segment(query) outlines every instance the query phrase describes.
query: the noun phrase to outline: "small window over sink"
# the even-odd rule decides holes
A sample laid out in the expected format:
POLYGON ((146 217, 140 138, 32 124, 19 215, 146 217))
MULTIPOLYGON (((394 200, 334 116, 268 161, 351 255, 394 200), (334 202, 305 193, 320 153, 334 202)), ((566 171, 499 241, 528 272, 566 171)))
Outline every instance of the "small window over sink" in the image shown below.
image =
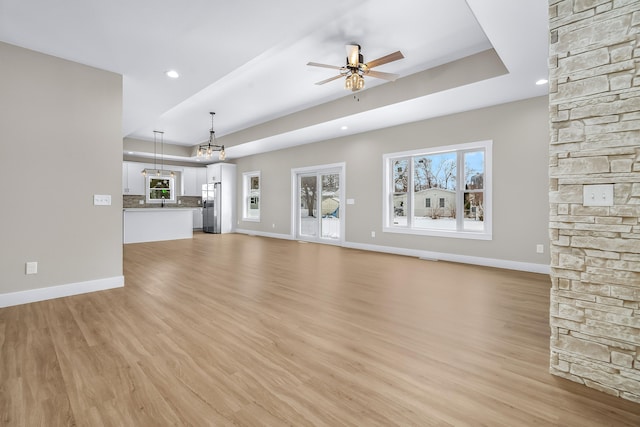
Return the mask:
POLYGON ((161 176, 147 176, 146 195, 146 199, 147 203, 175 203, 175 182, 173 177, 161 176))

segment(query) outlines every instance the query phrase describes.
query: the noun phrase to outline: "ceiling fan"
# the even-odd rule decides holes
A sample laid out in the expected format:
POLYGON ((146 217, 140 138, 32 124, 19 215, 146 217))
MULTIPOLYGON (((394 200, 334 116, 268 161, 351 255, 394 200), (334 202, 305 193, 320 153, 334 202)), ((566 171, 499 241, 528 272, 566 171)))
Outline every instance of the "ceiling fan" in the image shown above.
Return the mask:
POLYGON ((357 44, 346 44, 347 57, 345 66, 337 66, 311 62, 306 65, 339 70, 341 74, 316 83, 316 85, 321 85, 346 76, 345 83, 345 89, 356 91, 364 88, 364 77, 365 75, 390 81, 394 81, 400 76, 397 74, 388 73, 371 70, 372 68, 404 58, 404 55, 399 51, 387 55, 369 62, 365 63, 361 51, 361 46, 357 44))

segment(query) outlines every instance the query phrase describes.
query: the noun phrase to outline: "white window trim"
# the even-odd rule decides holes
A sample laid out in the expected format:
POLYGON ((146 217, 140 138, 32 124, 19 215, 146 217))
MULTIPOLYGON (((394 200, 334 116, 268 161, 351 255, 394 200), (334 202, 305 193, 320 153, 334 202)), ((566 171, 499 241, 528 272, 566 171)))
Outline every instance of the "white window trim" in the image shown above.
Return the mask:
MULTIPOLYGON (((401 152, 383 154, 383 195, 382 212, 383 223, 382 228, 383 232, 405 234, 481 240, 492 240, 492 140, 445 146, 427 148, 401 152), (391 227, 390 209, 391 179, 391 160, 398 158, 408 158, 418 155, 473 150, 475 149, 484 149, 485 153, 484 190, 484 199, 485 203, 484 214, 484 231, 480 232, 474 231, 469 231, 425 229, 418 229, 406 227, 391 227)), ((409 190, 410 195, 413 187, 413 177, 410 177, 409 190)), ((464 191, 457 190, 457 198, 463 197, 464 191)), ((413 212, 411 205, 412 201, 408 201, 408 211, 413 212)), ((464 173, 458 165, 458 174, 464 173)), ((459 199, 458 206, 462 206, 459 199)))
POLYGON ((248 222, 260 222, 261 213, 262 207, 262 186, 261 171, 250 171, 242 174, 243 201, 242 204, 242 220, 248 222), (248 214, 249 207, 248 202, 250 190, 250 186, 251 178, 258 176, 260 189, 259 190, 260 194, 258 216, 256 217, 249 217, 248 214))

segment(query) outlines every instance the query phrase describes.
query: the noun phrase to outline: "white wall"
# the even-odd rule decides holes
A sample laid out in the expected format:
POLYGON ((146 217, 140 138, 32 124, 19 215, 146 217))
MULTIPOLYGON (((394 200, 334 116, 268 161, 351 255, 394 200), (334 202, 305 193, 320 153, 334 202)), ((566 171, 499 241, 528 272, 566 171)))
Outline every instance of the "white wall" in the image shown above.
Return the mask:
MULTIPOLYGON (((266 234, 273 233, 288 236, 291 228, 291 168, 346 162, 346 197, 355 199, 355 205, 344 206, 346 226, 346 244, 370 245, 502 260, 540 265, 544 271, 549 264, 548 247, 548 105, 547 96, 531 99, 351 136, 238 159, 238 183, 243 172, 261 170, 261 222, 240 222, 236 228, 266 234), (382 155, 386 153, 479 141, 493 139, 493 240, 487 241, 382 233, 382 155), (536 244, 544 244, 545 254, 536 253, 536 244), (371 231, 376 231, 376 238, 371 238, 371 231)), ((238 197, 239 212, 242 197, 238 197)))
POLYGON ((6 44, 0 43, 0 181, 3 186, 1 195, 0 248, 0 303, 8 294, 42 288, 70 285, 85 289, 92 283, 102 287, 122 285, 122 199, 121 195, 122 129, 122 76, 6 44), (93 206, 93 194, 108 194, 112 196, 112 206, 93 206), (38 261, 39 272, 35 275, 25 275, 25 261, 38 261))

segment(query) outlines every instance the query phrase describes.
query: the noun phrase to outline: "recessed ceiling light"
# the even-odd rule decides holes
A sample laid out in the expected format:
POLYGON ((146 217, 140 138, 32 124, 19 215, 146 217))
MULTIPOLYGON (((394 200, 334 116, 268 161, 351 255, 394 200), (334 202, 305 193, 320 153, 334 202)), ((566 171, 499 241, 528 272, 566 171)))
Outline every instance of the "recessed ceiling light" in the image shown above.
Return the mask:
POLYGON ((179 78, 179 73, 176 71, 174 70, 170 70, 166 72, 166 74, 167 76, 173 79, 175 79, 179 78))
POLYGON ((348 128, 348 126, 344 125, 339 129, 343 130, 347 130, 348 128))
POLYGON ((536 85, 543 85, 548 83, 548 80, 546 79, 541 79, 537 81, 536 80, 536 85))

